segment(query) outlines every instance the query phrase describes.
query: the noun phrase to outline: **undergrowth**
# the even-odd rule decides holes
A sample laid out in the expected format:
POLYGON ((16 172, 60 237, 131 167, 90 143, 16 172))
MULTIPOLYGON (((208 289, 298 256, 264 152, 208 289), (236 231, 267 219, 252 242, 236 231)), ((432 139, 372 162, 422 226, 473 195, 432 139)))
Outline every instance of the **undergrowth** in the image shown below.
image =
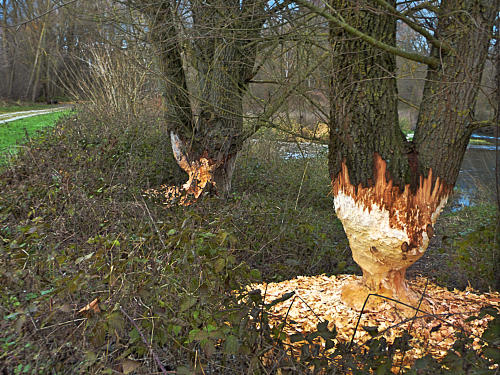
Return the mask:
POLYGON ((498 213, 493 205, 478 201, 478 204, 463 208, 458 214, 453 213, 444 216, 442 220, 446 222, 447 234, 443 242, 443 246, 440 251, 448 254, 449 258, 447 262, 450 272, 442 274, 443 281, 462 289, 469 285, 476 289, 486 291, 494 287, 499 275, 495 274, 499 246, 495 234, 497 227, 496 221, 498 213))
MULTIPOLYGON (((175 164, 161 117, 152 109, 136 116, 96 116, 82 109, 25 146, 15 161, 2 168, 0 184, 0 369, 7 373, 60 374, 173 373, 251 374, 268 373, 363 373, 390 369, 390 346, 375 339, 369 349, 349 350, 339 345, 339 356, 318 356, 322 350, 311 338, 300 360, 289 356, 280 331, 267 325, 268 305, 264 305, 260 294, 248 291, 245 286, 258 281, 276 281, 306 274, 356 272, 341 225, 334 217, 325 156, 284 160, 267 139, 248 145, 240 154, 235 175, 233 195, 226 201, 206 196, 193 207, 164 208, 161 204, 144 198, 141 192, 150 187, 184 182, 185 177, 175 164)), ((442 365, 426 358, 411 373, 426 374, 444 372, 442 365)), ((487 368, 490 359, 473 352, 474 358, 464 364, 472 368, 487 368)), ((332 341, 335 334, 319 326, 315 335, 332 341)))

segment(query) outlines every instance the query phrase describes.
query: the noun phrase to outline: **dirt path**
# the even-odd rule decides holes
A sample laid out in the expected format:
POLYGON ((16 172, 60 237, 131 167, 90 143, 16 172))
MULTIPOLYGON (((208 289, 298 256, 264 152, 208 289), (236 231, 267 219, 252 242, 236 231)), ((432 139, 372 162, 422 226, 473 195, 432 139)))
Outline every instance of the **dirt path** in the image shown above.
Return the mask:
POLYGON ((56 112, 63 111, 69 108, 65 106, 63 107, 59 107, 47 109, 39 110, 34 110, 15 112, 0 114, 0 125, 9 122, 14 121, 25 118, 56 112))

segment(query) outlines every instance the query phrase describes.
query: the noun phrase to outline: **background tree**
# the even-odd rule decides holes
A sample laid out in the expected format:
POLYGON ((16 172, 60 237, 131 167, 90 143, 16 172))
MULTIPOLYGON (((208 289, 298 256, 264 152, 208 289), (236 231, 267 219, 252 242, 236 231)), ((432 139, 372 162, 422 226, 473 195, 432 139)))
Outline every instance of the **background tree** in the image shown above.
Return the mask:
POLYGON ((244 142, 254 131, 244 129, 243 99, 249 88, 250 82, 257 72, 256 59, 262 40, 262 27, 272 12, 265 0, 225 1, 213 1, 205 2, 194 0, 186 2, 165 1, 159 2, 138 2, 133 5, 149 18, 151 29, 151 41, 157 52, 164 90, 166 124, 171 136, 173 151, 179 166, 189 174, 193 194, 198 197, 202 190, 194 186, 204 187, 207 182, 214 182, 217 189, 223 194, 229 193, 236 157, 244 142))
POLYGON ((433 227, 454 186, 470 136, 476 127, 473 111, 499 5, 498 0, 446 0, 439 3, 404 2, 405 8, 398 11, 396 1, 356 2, 345 0, 333 0, 329 3, 330 13, 304 0, 298 3, 330 20, 333 68, 330 123, 329 164, 336 212, 344 226, 355 260, 363 270, 362 284, 348 286, 343 292, 344 299, 359 308, 369 292, 377 292, 408 302, 415 301, 415 297, 407 287, 405 280, 406 269, 423 255, 433 234, 433 227), (426 64, 428 68, 414 139, 410 142, 406 140, 398 125, 396 71, 395 55, 426 64), (425 37, 430 47, 430 55, 408 52, 396 47, 396 23, 399 19, 425 37))

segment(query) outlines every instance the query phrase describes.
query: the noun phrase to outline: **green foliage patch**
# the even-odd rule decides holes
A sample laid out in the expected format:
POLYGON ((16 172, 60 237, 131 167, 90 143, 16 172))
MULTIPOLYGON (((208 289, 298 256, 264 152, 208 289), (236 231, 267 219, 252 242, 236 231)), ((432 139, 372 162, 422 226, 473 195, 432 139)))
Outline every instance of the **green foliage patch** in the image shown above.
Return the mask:
POLYGON ((447 235, 443 242, 444 248, 440 251, 449 254, 448 265, 450 273, 443 273, 443 280, 451 280, 454 285, 461 288, 471 285, 477 289, 486 291, 494 287, 498 276, 495 272, 498 259, 498 251, 497 217, 498 213, 493 205, 478 201, 478 204, 464 208, 458 213, 446 215, 444 219, 447 225, 447 235))
POLYGON ((17 152, 20 143, 24 143, 31 137, 35 136, 39 131, 48 126, 53 126, 60 117, 68 113, 68 111, 64 111, 30 117, 4 123, 0 123, 0 164, 5 161, 8 156, 11 156, 17 152))

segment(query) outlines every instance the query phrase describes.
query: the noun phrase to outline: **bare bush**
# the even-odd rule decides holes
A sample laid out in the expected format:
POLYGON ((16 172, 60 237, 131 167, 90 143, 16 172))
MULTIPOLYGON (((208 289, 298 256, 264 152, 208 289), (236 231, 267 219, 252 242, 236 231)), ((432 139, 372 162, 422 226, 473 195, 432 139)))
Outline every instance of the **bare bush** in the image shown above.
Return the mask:
POLYGON ((151 69, 152 61, 138 60, 134 56, 141 56, 145 51, 138 51, 134 48, 123 50, 117 50, 99 46, 89 48, 87 61, 85 61, 86 70, 78 69, 69 70, 66 88, 76 100, 89 104, 89 109, 98 114, 103 113, 127 114, 137 116, 140 108, 145 104, 155 104, 159 106, 161 102, 158 98, 156 87, 151 79, 152 73, 151 69))

